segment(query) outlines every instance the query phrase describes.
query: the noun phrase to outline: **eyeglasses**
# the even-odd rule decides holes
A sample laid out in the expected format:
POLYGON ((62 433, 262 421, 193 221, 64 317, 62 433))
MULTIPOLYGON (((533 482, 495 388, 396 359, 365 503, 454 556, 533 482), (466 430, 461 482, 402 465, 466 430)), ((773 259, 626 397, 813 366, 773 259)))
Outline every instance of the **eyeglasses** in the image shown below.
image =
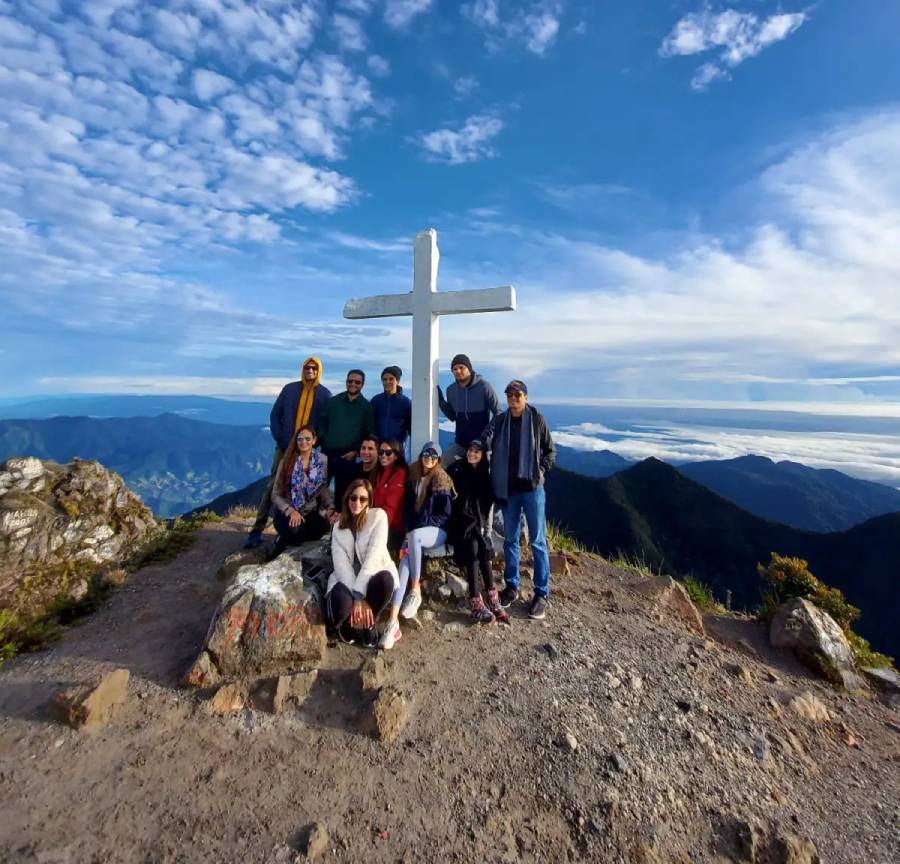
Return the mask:
POLYGON ((347 379, 346 383, 349 385, 363 386, 363 384, 362 380, 358 379, 347 379))
POLYGON ((350 495, 348 500, 351 502, 358 502, 365 503, 369 501, 368 496, 354 495, 350 495))
POLYGON ((520 391, 507 391, 506 395, 508 399, 518 399, 522 398, 524 394, 520 391))
POLYGON ((307 435, 298 435, 296 439, 299 442, 311 442, 314 440, 313 436, 307 435))
POLYGON ((379 456, 388 456, 393 455, 395 451, 390 448, 382 448, 377 451, 379 456))

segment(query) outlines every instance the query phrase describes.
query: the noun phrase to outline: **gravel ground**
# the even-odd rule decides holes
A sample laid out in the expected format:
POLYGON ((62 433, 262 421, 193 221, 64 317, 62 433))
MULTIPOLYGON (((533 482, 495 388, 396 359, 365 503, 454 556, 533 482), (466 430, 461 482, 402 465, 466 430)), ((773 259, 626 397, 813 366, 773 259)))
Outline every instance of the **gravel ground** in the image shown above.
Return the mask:
POLYGON ((707 637, 696 636, 634 590, 641 576, 582 555, 569 575, 557 578, 547 620, 533 623, 515 606, 511 627, 474 627, 450 609, 438 610, 387 654, 389 684, 407 695, 410 716, 398 741, 387 747, 366 732, 362 721, 371 698, 361 691, 357 670, 369 653, 352 646, 332 646, 306 705, 275 717, 250 710, 218 717, 203 707, 207 695, 178 689, 177 682, 201 644, 222 587, 213 577, 220 561, 242 543, 246 524, 233 520, 206 526, 191 549, 171 564, 143 569, 100 610, 43 652, 17 658, 0 670, 0 861, 13 862, 294 862, 314 822, 327 831, 321 860, 381 862, 598 861, 623 862, 813 861, 811 840, 823 862, 890 864, 900 861, 900 716, 875 699, 838 694, 783 654, 769 651, 760 625, 740 618, 706 616, 707 637), (45 707, 50 696, 67 686, 120 666, 131 671, 127 702, 107 725, 90 733, 75 731, 51 721, 45 707), (832 716, 826 723, 806 718, 795 698, 808 691, 832 716))

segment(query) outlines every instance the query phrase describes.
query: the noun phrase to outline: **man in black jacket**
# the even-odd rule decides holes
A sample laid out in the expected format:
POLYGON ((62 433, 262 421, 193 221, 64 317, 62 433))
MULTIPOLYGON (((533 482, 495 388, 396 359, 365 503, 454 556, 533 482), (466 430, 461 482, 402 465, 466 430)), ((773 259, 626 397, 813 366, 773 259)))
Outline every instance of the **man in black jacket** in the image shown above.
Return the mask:
POLYGON ((500 597, 501 605, 506 609, 518 598, 520 581, 519 562, 519 526, 523 512, 527 524, 533 556, 533 570, 534 594, 530 604, 529 617, 539 619, 545 618, 550 575, 548 546, 546 537, 544 477, 555 463, 555 448, 545 418, 529 404, 527 386, 520 380, 513 380, 505 387, 508 409, 493 420, 485 432, 486 447, 491 451, 491 478, 495 496, 503 505, 505 578, 506 586, 500 597))

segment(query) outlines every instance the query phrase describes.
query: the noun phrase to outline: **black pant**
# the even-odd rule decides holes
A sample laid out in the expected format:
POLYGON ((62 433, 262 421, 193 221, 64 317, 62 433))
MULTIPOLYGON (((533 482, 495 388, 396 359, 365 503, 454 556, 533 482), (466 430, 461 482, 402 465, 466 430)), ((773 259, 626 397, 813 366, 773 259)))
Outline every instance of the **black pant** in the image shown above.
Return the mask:
POLYGON ((274 517, 274 525, 278 535, 277 545, 281 547, 296 546, 306 542, 319 539, 328 531, 329 525, 326 519, 315 510, 304 516, 304 521, 295 528, 290 527, 288 515, 276 510, 274 517))
POLYGON ((334 503, 337 510, 341 509, 345 491, 352 481, 358 476, 358 467, 355 460, 346 460, 342 458, 342 454, 350 450, 329 450, 325 451, 328 461, 328 470, 330 477, 334 477, 334 503))
POLYGON ((464 570, 469 586, 470 596, 474 597, 480 594, 477 577, 480 569, 484 591, 490 591, 494 586, 492 568, 492 553, 489 549, 486 539, 479 533, 462 538, 459 542, 454 541, 454 556, 457 562, 464 570))
MULTIPOLYGON (((338 630, 345 639, 365 639, 366 631, 356 630, 348 625, 354 598, 350 590, 343 583, 337 582, 326 596, 326 621, 332 627, 338 630)), ((365 598, 377 618, 389 603, 394 589, 393 575, 387 570, 375 574, 369 579, 365 598)))
POLYGON ((271 497, 276 477, 277 470, 284 453, 280 448, 276 446, 270 473, 265 490, 259 504, 256 518, 252 528, 253 531, 260 533, 264 530, 267 524, 271 507, 271 497))

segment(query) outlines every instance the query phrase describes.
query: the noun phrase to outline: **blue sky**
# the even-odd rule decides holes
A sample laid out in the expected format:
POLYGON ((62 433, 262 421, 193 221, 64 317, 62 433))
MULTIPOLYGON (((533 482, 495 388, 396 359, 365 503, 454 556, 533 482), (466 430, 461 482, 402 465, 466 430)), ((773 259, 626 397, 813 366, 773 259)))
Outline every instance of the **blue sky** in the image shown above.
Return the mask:
POLYGON ((390 361, 409 368, 409 323, 401 319, 361 324, 340 317, 348 297, 410 290, 413 235, 427 226, 439 230, 442 289, 517 285, 518 312, 444 320, 441 357, 465 350, 493 380, 526 377, 538 399, 783 406, 851 413, 900 413, 900 5, 876 0, 781 3, 648 2, 351 0, 336 3, 227 0, 0 0, 0 296, 5 320, 0 352, 0 396, 74 392, 158 392, 265 397, 276 391, 309 352, 324 357, 328 382, 336 385, 351 364, 375 374, 390 361))

